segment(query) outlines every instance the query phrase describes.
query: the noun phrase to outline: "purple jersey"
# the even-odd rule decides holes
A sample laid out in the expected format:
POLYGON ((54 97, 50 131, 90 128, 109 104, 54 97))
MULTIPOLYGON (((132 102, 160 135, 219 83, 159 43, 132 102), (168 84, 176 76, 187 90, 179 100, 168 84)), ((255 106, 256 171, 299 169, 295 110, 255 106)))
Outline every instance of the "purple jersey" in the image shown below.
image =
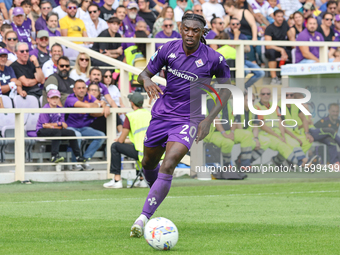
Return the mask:
MULTIPOLYGON (((301 31, 296 39, 296 41, 324 41, 322 34, 316 31, 314 32, 314 36, 309 33, 306 27, 302 32, 301 31)), ((298 63, 304 59, 299 47, 296 47, 296 63, 298 63)), ((317 58, 319 58, 319 47, 309 47, 309 51, 317 58)))
MULTIPOLYGON (((100 82, 97 84, 99 87, 99 89, 102 96, 104 96, 108 94, 109 94, 109 93, 108 89, 106 85, 100 82)), ((86 83, 87 86, 90 85, 91 81, 89 79, 86 83)))
POLYGON ((32 44, 31 41, 31 26, 29 27, 28 23, 25 23, 25 22, 20 26, 15 25, 13 22, 11 23, 13 30, 17 33, 18 37, 18 41, 21 42, 25 42, 28 44, 29 50, 33 50, 32 44))
MULTIPOLYGON (((142 21, 146 22, 145 21, 145 20, 137 14, 135 21, 135 23, 131 22, 131 21, 127 14, 126 16, 122 22, 123 26, 123 30, 125 35, 125 37, 129 37, 130 34, 135 32, 135 29, 137 22, 142 21)), ((147 26, 147 30, 150 31, 150 29, 148 25, 147 26)))
POLYGON ((220 83, 226 83, 230 76, 230 71, 225 59, 222 55, 204 44, 200 43, 199 48, 192 54, 187 57, 183 49, 183 40, 175 40, 167 43, 152 56, 148 64, 148 70, 153 74, 157 74, 165 65, 166 69, 165 72, 167 83, 164 93, 156 102, 152 109, 152 114, 153 118, 169 120, 192 120, 197 119, 201 120, 205 118, 201 113, 201 95, 206 93, 201 88, 208 89, 205 84, 210 84, 211 79, 214 75, 218 78, 220 83))
POLYGON ((2 97, 2 90, 0 85, 0 97, 2 97))
MULTIPOLYGON (((0 87, 8 84, 13 78, 17 78, 13 69, 11 66, 5 66, 4 69, 4 71, 0 70, 0 83, 1 83, 0 87)), ((8 95, 10 94, 10 90, 6 93, 4 93, 4 95, 8 95)))
POLYGON ((210 32, 205 36, 205 39, 214 39, 217 34, 212 30, 208 31, 210 32))
MULTIPOLYGON (((171 36, 167 37, 169 36, 165 35, 164 31, 162 31, 158 32, 155 36, 155 38, 167 38, 165 39, 174 38, 181 38, 181 36, 178 32, 174 31, 173 30, 171 36)), ((156 43, 156 50, 161 46, 165 44, 162 43, 156 43)))
MULTIPOLYGON (((43 129, 43 124, 48 123, 54 123, 61 122, 65 122, 65 114, 63 113, 41 113, 39 116, 38 122, 37 123, 36 132, 38 132, 42 127, 43 129)), ((51 108, 48 102, 43 108, 51 108)), ((62 108, 58 106, 57 106, 57 108, 62 108)))
MULTIPOLYGON (((95 120, 95 118, 86 113, 87 114, 69 114, 69 116, 66 122, 68 126, 76 128, 87 127, 95 120)), ((79 100, 75 95, 74 93, 68 96, 65 102, 64 106, 65 108, 70 107, 74 107, 75 103, 79 101, 79 100)), ((97 99, 89 94, 86 94, 82 102, 88 103, 92 103, 96 101, 97 99)))
POLYGON ((41 16, 36 20, 35 25, 36 33, 38 33, 38 31, 42 30, 46 30, 47 28, 47 24, 45 19, 41 16))

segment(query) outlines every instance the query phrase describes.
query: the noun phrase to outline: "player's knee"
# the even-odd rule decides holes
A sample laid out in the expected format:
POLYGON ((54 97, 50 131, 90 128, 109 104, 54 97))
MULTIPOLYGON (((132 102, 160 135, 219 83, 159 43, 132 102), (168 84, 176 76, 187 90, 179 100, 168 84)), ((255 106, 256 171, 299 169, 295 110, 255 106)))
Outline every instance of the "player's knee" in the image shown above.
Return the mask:
POLYGON ((149 159, 151 158, 145 157, 144 157, 141 163, 142 163, 142 165, 143 169, 148 170, 152 170, 156 168, 158 164, 159 163, 154 160, 149 159))

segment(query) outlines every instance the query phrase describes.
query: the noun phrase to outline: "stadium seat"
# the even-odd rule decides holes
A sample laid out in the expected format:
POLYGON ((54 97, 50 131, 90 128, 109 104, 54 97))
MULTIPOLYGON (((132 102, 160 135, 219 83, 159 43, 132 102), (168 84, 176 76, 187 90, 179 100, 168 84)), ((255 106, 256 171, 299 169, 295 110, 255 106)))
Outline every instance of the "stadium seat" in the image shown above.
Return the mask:
MULTIPOLYGON (((15 124, 15 114, 13 113, 0 113, 0 117, 1 121, 0 130, 3 137, 5 137, 5 135, 6 129, 10 128, 14 128, 15 124), (3 130, 4 128, 4 132, 3 130)), ((2 100, 4 105, 4 108, 13 108, 12 100, 7 96, 3 95, 5 96, 2 96, 2 100)), ((2 140, 4 141, 0 141, 0 161, 3 162, 4 162, 4 148, 8 141, 2 140)))
POLYGON ((43 105, 42 104, 43 100, 43 96, 42 95, 39 99, 40 106, 42 109, 43 105))

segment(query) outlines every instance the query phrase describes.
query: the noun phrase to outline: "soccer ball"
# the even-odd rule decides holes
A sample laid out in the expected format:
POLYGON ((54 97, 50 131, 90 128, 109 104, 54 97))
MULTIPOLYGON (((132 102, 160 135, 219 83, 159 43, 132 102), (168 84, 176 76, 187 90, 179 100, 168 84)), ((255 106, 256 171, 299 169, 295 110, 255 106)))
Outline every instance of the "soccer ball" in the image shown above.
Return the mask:
POLYGON ((173 248, 176 244, 178 240, 178 232, 177 228, 173 222, 163 217, 159 217, 152 219, 146 224, 144 232, 144 237, 148 244, 152 247, 158 250, 169 250, 173 248))

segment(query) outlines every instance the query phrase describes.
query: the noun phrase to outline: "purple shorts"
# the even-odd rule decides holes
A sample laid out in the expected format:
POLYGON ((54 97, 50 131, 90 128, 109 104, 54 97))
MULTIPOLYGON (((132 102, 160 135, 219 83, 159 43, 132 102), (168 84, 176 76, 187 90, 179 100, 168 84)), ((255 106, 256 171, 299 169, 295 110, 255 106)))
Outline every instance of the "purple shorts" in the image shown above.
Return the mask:
POLYGON ((146 133, 144 144, 147 147, 155 147, 160 146, 165 147, 168 142, 177 142, 181 143, 186 146, 189 150, 197 135, 197 130, 199 122, 193 123, 189 121, 173 121, 156 119, 152 119, 146 133))

